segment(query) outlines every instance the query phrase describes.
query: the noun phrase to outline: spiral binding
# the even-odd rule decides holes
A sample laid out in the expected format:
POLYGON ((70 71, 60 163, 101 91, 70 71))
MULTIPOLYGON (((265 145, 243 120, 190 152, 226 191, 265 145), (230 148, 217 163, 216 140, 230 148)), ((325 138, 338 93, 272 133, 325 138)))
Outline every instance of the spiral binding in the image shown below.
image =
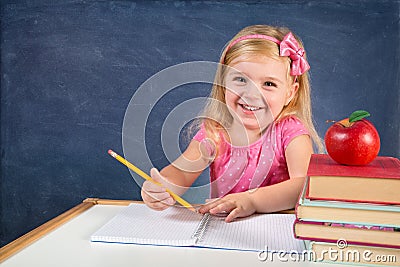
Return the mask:
POLYGON ((210 220, 211 214, 207 213, 208 214, 204 214, 204 215, 199 223, 199 224, 196 229, 196 230, 193 234, 191 238, 195 239, 195 241, 196 243, 200 241, 207 229, 208 225, 208 221, 210 220))

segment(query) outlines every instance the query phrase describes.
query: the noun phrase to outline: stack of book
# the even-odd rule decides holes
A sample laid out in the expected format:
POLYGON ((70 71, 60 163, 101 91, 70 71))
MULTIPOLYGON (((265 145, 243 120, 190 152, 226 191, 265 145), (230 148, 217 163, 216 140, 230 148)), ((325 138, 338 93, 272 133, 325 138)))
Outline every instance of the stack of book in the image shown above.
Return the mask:
POLYGON ((305 240, 312 260, 325 262, 385 266, 400 266, 400 159, 389 157, 378 157, 368 165, 362 166, 351 166, 341 165, 335 162, 327 154, 314 154, 311 158, 306 181, 303 190, 296 207, 296 220, 294 224, 294 233, 297 238, 305 240))

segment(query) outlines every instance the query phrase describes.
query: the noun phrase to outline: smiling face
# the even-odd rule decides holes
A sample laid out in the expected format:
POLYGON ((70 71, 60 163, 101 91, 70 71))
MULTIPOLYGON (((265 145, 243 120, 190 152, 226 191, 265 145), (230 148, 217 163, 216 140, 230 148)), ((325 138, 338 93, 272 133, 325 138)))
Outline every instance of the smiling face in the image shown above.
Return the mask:
POLYGON ((226 89, 225 96, 225 102, 233 118, 233 125, 243 125, 246 131, 259 131, 260 134, 274 119, 276 119, 282 110, 290 101, 294 96, 298 87, 298 83, 294 82, 288 76, 289 62, 284 60, 280 60, 265 56, 254 56, 250 57, 246 56, 238 56, 230 65, 230 67, 225 77, 225 85, 226 89))

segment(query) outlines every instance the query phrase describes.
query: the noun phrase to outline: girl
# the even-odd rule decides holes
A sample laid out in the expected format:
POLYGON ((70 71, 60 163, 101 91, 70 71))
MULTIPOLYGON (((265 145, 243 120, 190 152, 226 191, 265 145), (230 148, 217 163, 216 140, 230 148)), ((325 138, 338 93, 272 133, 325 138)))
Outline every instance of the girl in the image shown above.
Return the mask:
POLYGON ((174 200, 165 188, 181 194, 191 185, 205 168, 210 164, 211 197, 215 199, 200 207, 198 211, 202 213, 210 212, 212 214, 227 213, 226 221, 229 222, 236 218, 248 216, 254 213, 268 213, 293 208, 300 192, 306 175, 310 157, 313 151, 312 141, 321 149, 321 142, 312 123, 311 112, 309 76, 307 72, 309 68, 301 41, 292 34, 289 29, 262 25, 255 25, 244 28, 230 41, 222 53, 214 84, 203 115, 198 121, 198 131, 182 155, 175 161, 160 172, 153 168, 151 172, 151 177, 163 186, 148 182, 143 183, 141 194, 144 201, 148 206, 156 210, 163 210, 174 204, 174 200))

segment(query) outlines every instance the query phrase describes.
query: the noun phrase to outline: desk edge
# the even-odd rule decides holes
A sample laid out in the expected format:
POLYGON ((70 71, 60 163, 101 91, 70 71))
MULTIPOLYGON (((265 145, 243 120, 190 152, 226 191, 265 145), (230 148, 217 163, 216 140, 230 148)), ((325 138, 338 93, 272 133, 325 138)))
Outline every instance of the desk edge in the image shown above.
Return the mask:
POLYGON ((21 250, 33 243, 48 233, 49 233, 80 214, 89 209, 95 205, 121 205, 125 206, 137 201, 125 200, 116 200, 93 198, 87 198, 81 203, 47 222, 41 225, 29 232, 0 248, 0 263, 4 261, 21 250))

